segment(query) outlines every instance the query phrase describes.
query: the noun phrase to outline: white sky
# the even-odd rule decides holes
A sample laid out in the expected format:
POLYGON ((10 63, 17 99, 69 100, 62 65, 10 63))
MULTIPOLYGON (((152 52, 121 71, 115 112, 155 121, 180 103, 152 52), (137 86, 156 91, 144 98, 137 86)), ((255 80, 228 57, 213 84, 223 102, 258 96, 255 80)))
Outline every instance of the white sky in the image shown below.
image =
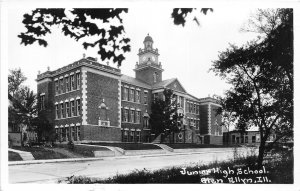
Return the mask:
MULTIPOLYGON (((125 54, 126 60, 122 63, 121 70, 123 74, 135 77, 133 69, 138 59, 138 49, 143 47, 143 41, 148 32, 153 37, 154 43, 154 48, 158 48, 160 55, 159 59, 162 63, 164 70, 162 79, 177 78, 188 92, 197 97, 204 97, 215 94, 220 95, 229 87, 226 83, 213 73, 208 71, 212 64, 212 61, 217 59, 218 52, 224 50, 232 43, 240 45, 254 38, 256 34, 245 33, 241 33, 240 29, 246 22, 249 18, 251 12, 254 13, 256 9, 250 9, 246 7, 232 10, 217 8, 205 15, 201 14, 197 15, 201 25, 200 27, 192 20, 187 21, 186 26, 175 26, 171 18, 172 8, 161 7, 163 8, 142 6, 130 8, 128 14, 124 14, 124 25, 127 35, 131 40, 131 52, 125 54)), ((31 9, 19 7, 8 8, 8 37, 9 41, 8 46, 8 69, 16 68, 20 67, 25 75, 28 79, 25 84, 28 85, 36 92, 36 83, 35 81, 38 71, 45 72, 48 65, 52 71, 73 62, 81 58, 84 52, 87 56, 97 57, 99 61, 100 56, 96 54, 98 48, 85 50, 81 43, 66 37, 56 29, 46 38, 49 45, 45 48, 36 44, 27 46, 20 45, 21 40, 17 36, 20 32, 24 32, 25 28, 22 23, 23 13, 28 13, 31 9)))

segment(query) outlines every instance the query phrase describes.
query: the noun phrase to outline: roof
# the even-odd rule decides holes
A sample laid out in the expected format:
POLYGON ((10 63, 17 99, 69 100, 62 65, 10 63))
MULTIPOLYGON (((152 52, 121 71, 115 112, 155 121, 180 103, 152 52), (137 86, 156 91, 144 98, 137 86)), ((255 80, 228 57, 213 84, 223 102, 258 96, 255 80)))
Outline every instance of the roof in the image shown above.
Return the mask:
POLYGON ((153 42, 153 40, 151 36, 149 36, 149 34, 145 37, 144 42, 149 41, 153 42))
POLYGON ((153 85, 152 86, 153 89, 164 88, 165 87, 176 80, 176 78, 172 78, 170 79, 164 80, 153 85))
POLYGON ((122 75, 121 77, 121 81, 134 85, 141 87, 142 87, 146 88, 151 89, 151 88, 152 87, 147 84, 137 79, 126 75, 122 75))

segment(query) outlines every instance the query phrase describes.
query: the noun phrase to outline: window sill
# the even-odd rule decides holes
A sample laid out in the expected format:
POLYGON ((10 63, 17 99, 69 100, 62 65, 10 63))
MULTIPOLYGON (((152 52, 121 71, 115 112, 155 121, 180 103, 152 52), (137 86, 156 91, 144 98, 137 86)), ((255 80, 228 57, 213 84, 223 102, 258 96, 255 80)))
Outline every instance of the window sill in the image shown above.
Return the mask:
POLYGON ((76 116, 75 116, 63 118, 56 118, 55 120, 69 119, 72 118, 80 117, 80 115, 76 116))
POLYGON ((63 93, 57 94, 54 95, 57 96, 64 95, 70 93, 80 90, 81 89, 76 89, 74 90, 63 93))

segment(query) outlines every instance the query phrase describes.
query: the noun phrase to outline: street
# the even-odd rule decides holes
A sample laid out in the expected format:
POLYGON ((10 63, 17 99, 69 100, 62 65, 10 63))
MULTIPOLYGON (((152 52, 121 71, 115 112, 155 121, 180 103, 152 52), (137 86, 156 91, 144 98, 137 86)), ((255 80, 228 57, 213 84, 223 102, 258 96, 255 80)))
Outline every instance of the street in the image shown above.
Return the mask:
MULTIPOLYGON (((9 166, 9 183, 56 183, 59 179, 74 175, 83 175, 93 177, 102 177, 100 178, 110 177, 117 174, 128 173, 135 169, 141 169, 145 168, 149 170, 153 170, 168 167, 191 164, 191 163, 199 165, 218 160, 219 161, 226 160, 233 157, 233 152, 219 152, 203 153, 187 153, 175 155, 161 156, 139 156, 123 158, 115 158, 113 157, 102 160, 91 161, 71 162, 50 163, 23 165, 17 165, 9 166)), ((243 153, 247 152, 244 149, 243 153)))

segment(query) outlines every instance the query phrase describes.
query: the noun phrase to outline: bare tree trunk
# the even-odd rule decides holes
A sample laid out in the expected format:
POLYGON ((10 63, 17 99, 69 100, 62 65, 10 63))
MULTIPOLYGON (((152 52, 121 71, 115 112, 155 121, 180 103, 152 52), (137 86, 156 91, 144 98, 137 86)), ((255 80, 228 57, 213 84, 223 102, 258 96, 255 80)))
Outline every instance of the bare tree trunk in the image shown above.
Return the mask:
POLYGON ((259 153, 257 161, 258 165, 258 168, 261 168, 262 166, 264 156, 265 148, 265 141, 262 140, 260 144, 259 151, 259 153))

